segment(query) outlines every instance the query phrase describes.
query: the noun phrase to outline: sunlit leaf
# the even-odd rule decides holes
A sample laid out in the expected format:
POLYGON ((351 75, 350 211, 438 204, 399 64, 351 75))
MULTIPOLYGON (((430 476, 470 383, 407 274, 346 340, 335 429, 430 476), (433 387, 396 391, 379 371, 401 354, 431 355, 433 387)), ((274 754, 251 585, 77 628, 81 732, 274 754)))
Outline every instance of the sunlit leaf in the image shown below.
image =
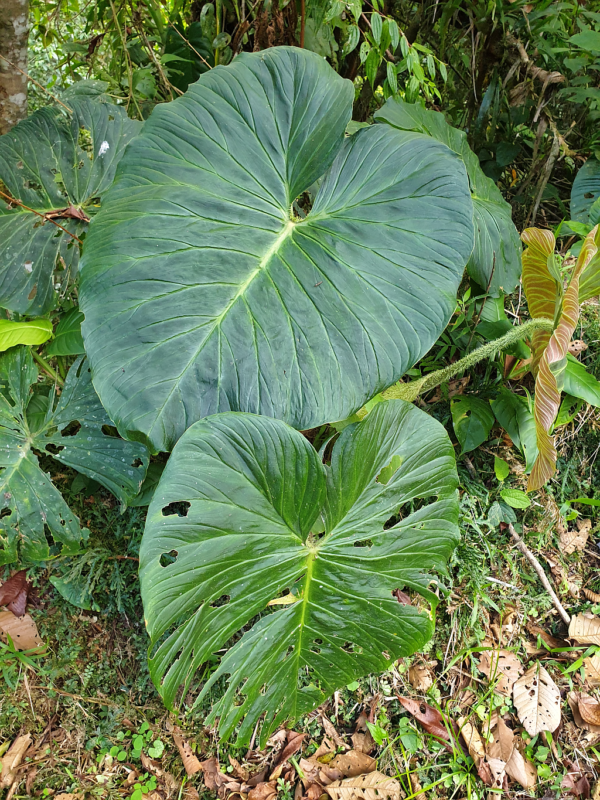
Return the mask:
MULTIPOLYGON (((547 260, 554 257, 555 243, 555 238, 551 231, 544 229, 529 228, 524 230, 521 236, 527 246, 522 255, 523 273, 522 280, 530 314, 532 318, 543 318, 554 319, 560 299, 556 281, 549 271, 547 260)), ((532 356, 532 371, 536 375, 540 359, 550 339, 551 332, 543 330, 534 331, 531 342, 532 356)))

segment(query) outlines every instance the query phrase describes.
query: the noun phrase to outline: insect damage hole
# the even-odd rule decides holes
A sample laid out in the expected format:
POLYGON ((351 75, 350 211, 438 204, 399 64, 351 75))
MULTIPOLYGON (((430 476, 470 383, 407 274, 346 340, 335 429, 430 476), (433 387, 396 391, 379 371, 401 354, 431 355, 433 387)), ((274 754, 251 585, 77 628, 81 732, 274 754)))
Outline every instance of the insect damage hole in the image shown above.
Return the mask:
POLYGON ((191 505, 191 503, 187 501, 177 501, 169 504, 162 508, 162 516, 171 516, 176 515, 180 517, 187 517, 188 512, 191 505))
POLYGON ((74 436, 80 431, 81 427, 81 423, 77 420, 73 420, 64 428, 63 428, 61 432, 61 436, 65 437, 70 436, 74 436))
POLYGON ((403 458, 396 453, 391 459, 388 465, 382 468, 376 478, 377 482, 383 485, 387 485, 401 466, 403 462, 403 458))
POLYGON ((217 608, 228 604, 231 599, 229 595, 223 595, 209 605, 212 608, 217 608))
POLYGON ((178 551, 174 550, 169 551, 171 552, 166 552, 161 554, 160 559, 160 563, 161 567, 166 567, 174 563, 177 559, 178 555, 178 551))

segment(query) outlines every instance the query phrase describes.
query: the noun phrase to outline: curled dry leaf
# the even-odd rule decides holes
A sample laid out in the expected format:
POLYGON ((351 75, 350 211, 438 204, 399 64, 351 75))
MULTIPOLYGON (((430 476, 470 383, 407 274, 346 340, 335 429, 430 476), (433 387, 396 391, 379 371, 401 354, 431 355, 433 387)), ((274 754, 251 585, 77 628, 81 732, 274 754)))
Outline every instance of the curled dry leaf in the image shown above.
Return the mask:
POLYGON ((514 733, 506 724, 500 715, 495 711, 490 720, 489 731, 486 737, 488 741, 486 749, 489 756, 508 762, 512 754, 514 747, 514 733))
POLYGON ((593 657, 584 658, 583 664, 585 669, 586 680, 586 684, 592 687, 600 686, 600 653, 596 653, 593 657))
POLYGON ((427 665, 419 664, 414 664, 409 668, 408 677, 413 688, 419 693, 424 694, 430 689, 434 682, 434 676, 431 669, 427 665))
POLYGON ((549 649, 554 649, 563 647, 567 647, 570 645, 565 640, 553 636, 539 626, 529 622, 526 627, 529 632, 535 637, 539 636, 549 649))
POLYGON ((274 763, 277 765, 285 762, 300 749, 306 734, 288 730, 286 733, 287 740, 285 746, 274 763))
POLYGON ((506 764, 502 759, 486 756, 485 760, 480 763, 478 769, 478 773, 480 777, 486 785, 498 789, 503 789, 506 774, 505 770, 506 764))
POLYGON ((28 650, 40 648, 43 644, 38 632, 37 627, 32 617, 28 614, 18 617, 9 611, 0 611, 0 634, 9 635, 12 640, 14 645, 17 650, 28 650))
POLYGON ((595 592, 587 588, 584 588, 583 591, 585 597, 592 602, 596 603, 600 603, 600 593, 595 592))
POLYGON ((588 519, 584 520, 577 520, 577 528, 574 530, 568 530, 562 529, 560 533, 560 543, 562 552, 566 554, 571 554, 576 551, 582 551, 585 549, 591 528, 591 520, 588 519))
POLYGON ((578 726, 593 733, 600 733, 600 702, 586 692, 572 691, 568 695, 568 702, 573 714, 574 720, 578 726))
POLYGON ((553 732, 558 726, 561 720, 560 701, 560 691, 548 673, 540 663, 536 663, 520 678, 513 684, 513 700, 519 719, 528 733, 533 736, 543 731, 553 732))
POLYGON ((321 719, 323 727, 327 736, 334 742, 337 747, 341 747, 347 750, 348 746, 344 740, 339 734, 329 719, 324 715, 322 715, 321 719))
POLYGON ((194 754, 188 742, 183 737, 181 732, 178 728, 174 728, 172 732, 172 736, 181 756, 186 773, 190 777, 202 769, 204 773, 205 782, 208 788, 212 788, 208 785, 207 778, 207 771, 212 770, 212 763, 214 760, 216 772, 219 768, 216 758, 209 759, 202 764, 194 754))
POLYGON ((275 798, 277 794, 277 786, 276 781, 271 781, 269 782, 264 782, 251 789, 247 796, 247 800, 268 800, 271 798, 275 798))
POLYGON ((467 717, 459 717, 458 722, 460 733, 468 749, 470 755, 473 760, 476 767, 478 767, 480 762, 485 758, 486 753, 485 746, 477 727, 470 722, 467 717))
POLYGON ((494 650, 492 651, 484 651, 481 656, 478 663, 478 669, 487 676, 490 681, 494 683, 495 691, 506 696, 510 696, 513 685, 523 671, 523 667, 519 658, 512 652, 505 650, 494 650))
POLYGON ((561 784, 561 787, 574 796, 586 800, 590 797, 590 785, 587 777, 580 769, 577 765, 569 761, 568 771, 561 784))
POLYGON ((580 614, 572 617, 569 626, 569 637, 581 643, 587 643, 600 645, 600 618, 591 614, 580 614))
POLYGON ((9 788, 15 779, 17 769, 21 763, 23 758, 31 743, 32 739, 31 734, 27 733, 18 737, 12 744, 0 761, 1 768, 0 773, 0 788, 9 788))
POLYGON ((384 775, 377 771, 375 771, 363 776, 336 781, 325 787, 325 792, 334 800, 400 800, 400 785, 397 780, 384 775))
POLYGON ((351 738, 354 750, 365 753, 368 755, 375 749, 376 744, 369 730, 365 733, 359 732, 353 734, 351 738))

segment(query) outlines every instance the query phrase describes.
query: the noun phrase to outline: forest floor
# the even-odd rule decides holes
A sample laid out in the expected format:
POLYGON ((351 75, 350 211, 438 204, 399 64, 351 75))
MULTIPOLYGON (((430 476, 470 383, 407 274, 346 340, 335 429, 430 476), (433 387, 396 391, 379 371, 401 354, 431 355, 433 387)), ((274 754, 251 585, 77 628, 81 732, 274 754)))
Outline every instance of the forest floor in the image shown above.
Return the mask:
MULTIPOLYGON (((568 504, 577 497, 600 498, 598 455, 600 451, 600 412, 586 406, 559 436, 559 475, 528 509, 514 512, 514 526, 537 557, 570 617, 588 614, 588 638, 568 638, 568 628, 533 568, 513 541, 501 520, 494 454, 506 460, 512 469, 503 486, 525 489, 524 468, 508 438, 493 439, 458 462, 461 485, 461 538, 446 581, 448 594, 438 605, 435 637, 424 652, 398 662, 384 674, 370 676, 338 691, 329 702, 297 723, 292 731, 277 733, 262 751, 256 741, 248 749, 220 743, 204 723, 208 707, 199 707, 179 717, 166 712, 150 680, 146 663, 147 643, 136 571, 145 510, 132 508, 121 515, 113 498, 103 491, 72 492, 72 475, 56 476, 68 502, 91 531, 85 557, 57 560, 28 573, 34 584, 29 609, 47 649, 28 661, 4 647, 0 652, 0 756, 19 738, 26 750, 11 776, 5 766, 0 775, 8 798, 52 797, 68 800, 91 798, 195 798, 199 796, 255 800, 290 800, 304 796, 317 800, 329 780, 378 772, 395 780, 378 792, 378 798, 479 798, 504 789, 514 796, 600 798, 600 647, 600 579, 599 507, 568 504), (554 734, 527 734, 526 709, 514 701, 512 685, 520 673, 541 667, 548 672, 536 674, 556 708, 536 708, 561 718, 554 734), (87 611, 73 606, 54 588, 59 579, 89 599, 87 611), (573 507, 580 512, 577 518, 561 521, 573 507)), ((593 324, 579 333, 593 349, 599 347, 598 313, 593 308, 593 324)), ((449 403, 443 397, 432 410, 443 421, 449 421, 449 403)), ((342 800, 365 796, 348 791, 334 795, 342 800)))

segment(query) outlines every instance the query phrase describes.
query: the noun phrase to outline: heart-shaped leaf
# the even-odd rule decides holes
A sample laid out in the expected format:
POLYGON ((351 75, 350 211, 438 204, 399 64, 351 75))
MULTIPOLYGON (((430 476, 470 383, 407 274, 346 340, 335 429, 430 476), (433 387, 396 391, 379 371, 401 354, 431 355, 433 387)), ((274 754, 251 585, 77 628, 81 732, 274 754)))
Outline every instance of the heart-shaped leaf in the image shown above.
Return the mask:
POLYGON ((374 116, 376 121, 385 122, 401 130, 422 132, 445 144, 461 158, 465 165, 468 175, 473 203, 473 217, 475 232, 475 245, 467 267, 470 276, 484 289, 489 286, 489 293, 495 297, 510 293, 517 285, 521 272, 521 245, 518 232, 512 220, 511 206, 505 200, 493 180, 484 174, 478 158, 469 147, 465 132, 452 127, 441 113, 425 109, 422 105, 408 103, 399 98, 390 98, 374 116))
POLYGON ((150 506, 140 557, 140 576, 147 628, 155 651, 149 661, 152 677, 167 705, 172 707, 180 685, 189 686, 197 669, 255 617, 270 608, 232 647, 202 691, 205 697, 214 682, 229 674, 229 688, 214 708, 209 723, 218 717, 221 736, 228 737, 240 722, 238 741, 248 740, 257 720, 265 713, 261 741, 284 720, 292 720, 318 706, 331 692, 371 672, 380 672, 396 659, 423 646, 433 632, 432 618, 413 605, 400 603, 394 593, 407 586, 435 604, 430 571, 442 571, 457 539, 457 477, 452 445, 442 425, 406 401, 392 400, 379 403, 363 421, 344 428, 333 448, 330 467, 324 466, 306 438, 280 421, 247 414, 223 413, 195 423, 176 445, 150 506), (378 478, 394 458, 397 468, 384 484, 378 478), (282 595, 287 604, 268 605, 282 595))
POLYGON ((461 453, 470 452, 486 441, 494 424, 494 416, 488 403, 474 396, 465 395, 452 400, 451 409, 454 430, 462 449, 461 453))
MULTIPOLYGON (((79 239, 87 227, 88 218, 95 210, 94 205, 112 182, 117 165, 129 140, 140 130, 141 123, 128 119, 124 108, 82 96, 68 99, 71 114, 58 107, 43 107, 0 138, 0 307, 30 315, 41 315, 53 308, 54 294, 53 276, 56 266, 76 274, 79 258, 79 239)), ((68 273, 62 272, 61 284, 68 280, 68 273)))
POLYGON ((46 350, 48 355, 56 356, 77 355, 85 353, 81 331, 81 324, 83 320, 83 315, 78 308, 73 308, 64 314, 60 319, 55 332, 55 337, 46 350))
POLYGON ((345 139, 343 134, 351 114, 354 89, 313 52, 279 46, 256 54, 239 54, 231 65, 210 70, 180 98, 155 110, 123 159, 115 184, 89 231, 82 263, 81 306, 85 316, 83 332, 97 391, 121 431, 145 433, 157 450, 169 450, 193 421, 218 411, 239 410, 275 416, 300 429, 346 418, 377 393, 392 384, 430 348, 454 310, 456 289, 472 247, 472 208, 464 166, 447 147, 419 134, 398 131, 389 126, 370 126, 345 139), (321 178, 311 211, 302 219, 295 200, 321 178))
POLYGON ((144 478, 149 454, 143 445, 124 441, 103 432, 103 426, 112 425, 93 388, 87 363, 80 358, 71 366, 59 400, 55 407, 53 390, 47 396, 36 388, 38 373, 28 347, 19 347, 8 351, 0 361, 0 498, 1 519, 0 528, 0 564, 9 563, 17 559, 17 544, 24 559, 39 561, 48 558, 49 548, 45 530, 46 525, 56 541, 63 544, 63 553, 76 550, 83 534, 78 521, 49 477, 41 468, 36 452, 52 457, 101 483, 120 499, 123 505, 136 496, 144 478))

